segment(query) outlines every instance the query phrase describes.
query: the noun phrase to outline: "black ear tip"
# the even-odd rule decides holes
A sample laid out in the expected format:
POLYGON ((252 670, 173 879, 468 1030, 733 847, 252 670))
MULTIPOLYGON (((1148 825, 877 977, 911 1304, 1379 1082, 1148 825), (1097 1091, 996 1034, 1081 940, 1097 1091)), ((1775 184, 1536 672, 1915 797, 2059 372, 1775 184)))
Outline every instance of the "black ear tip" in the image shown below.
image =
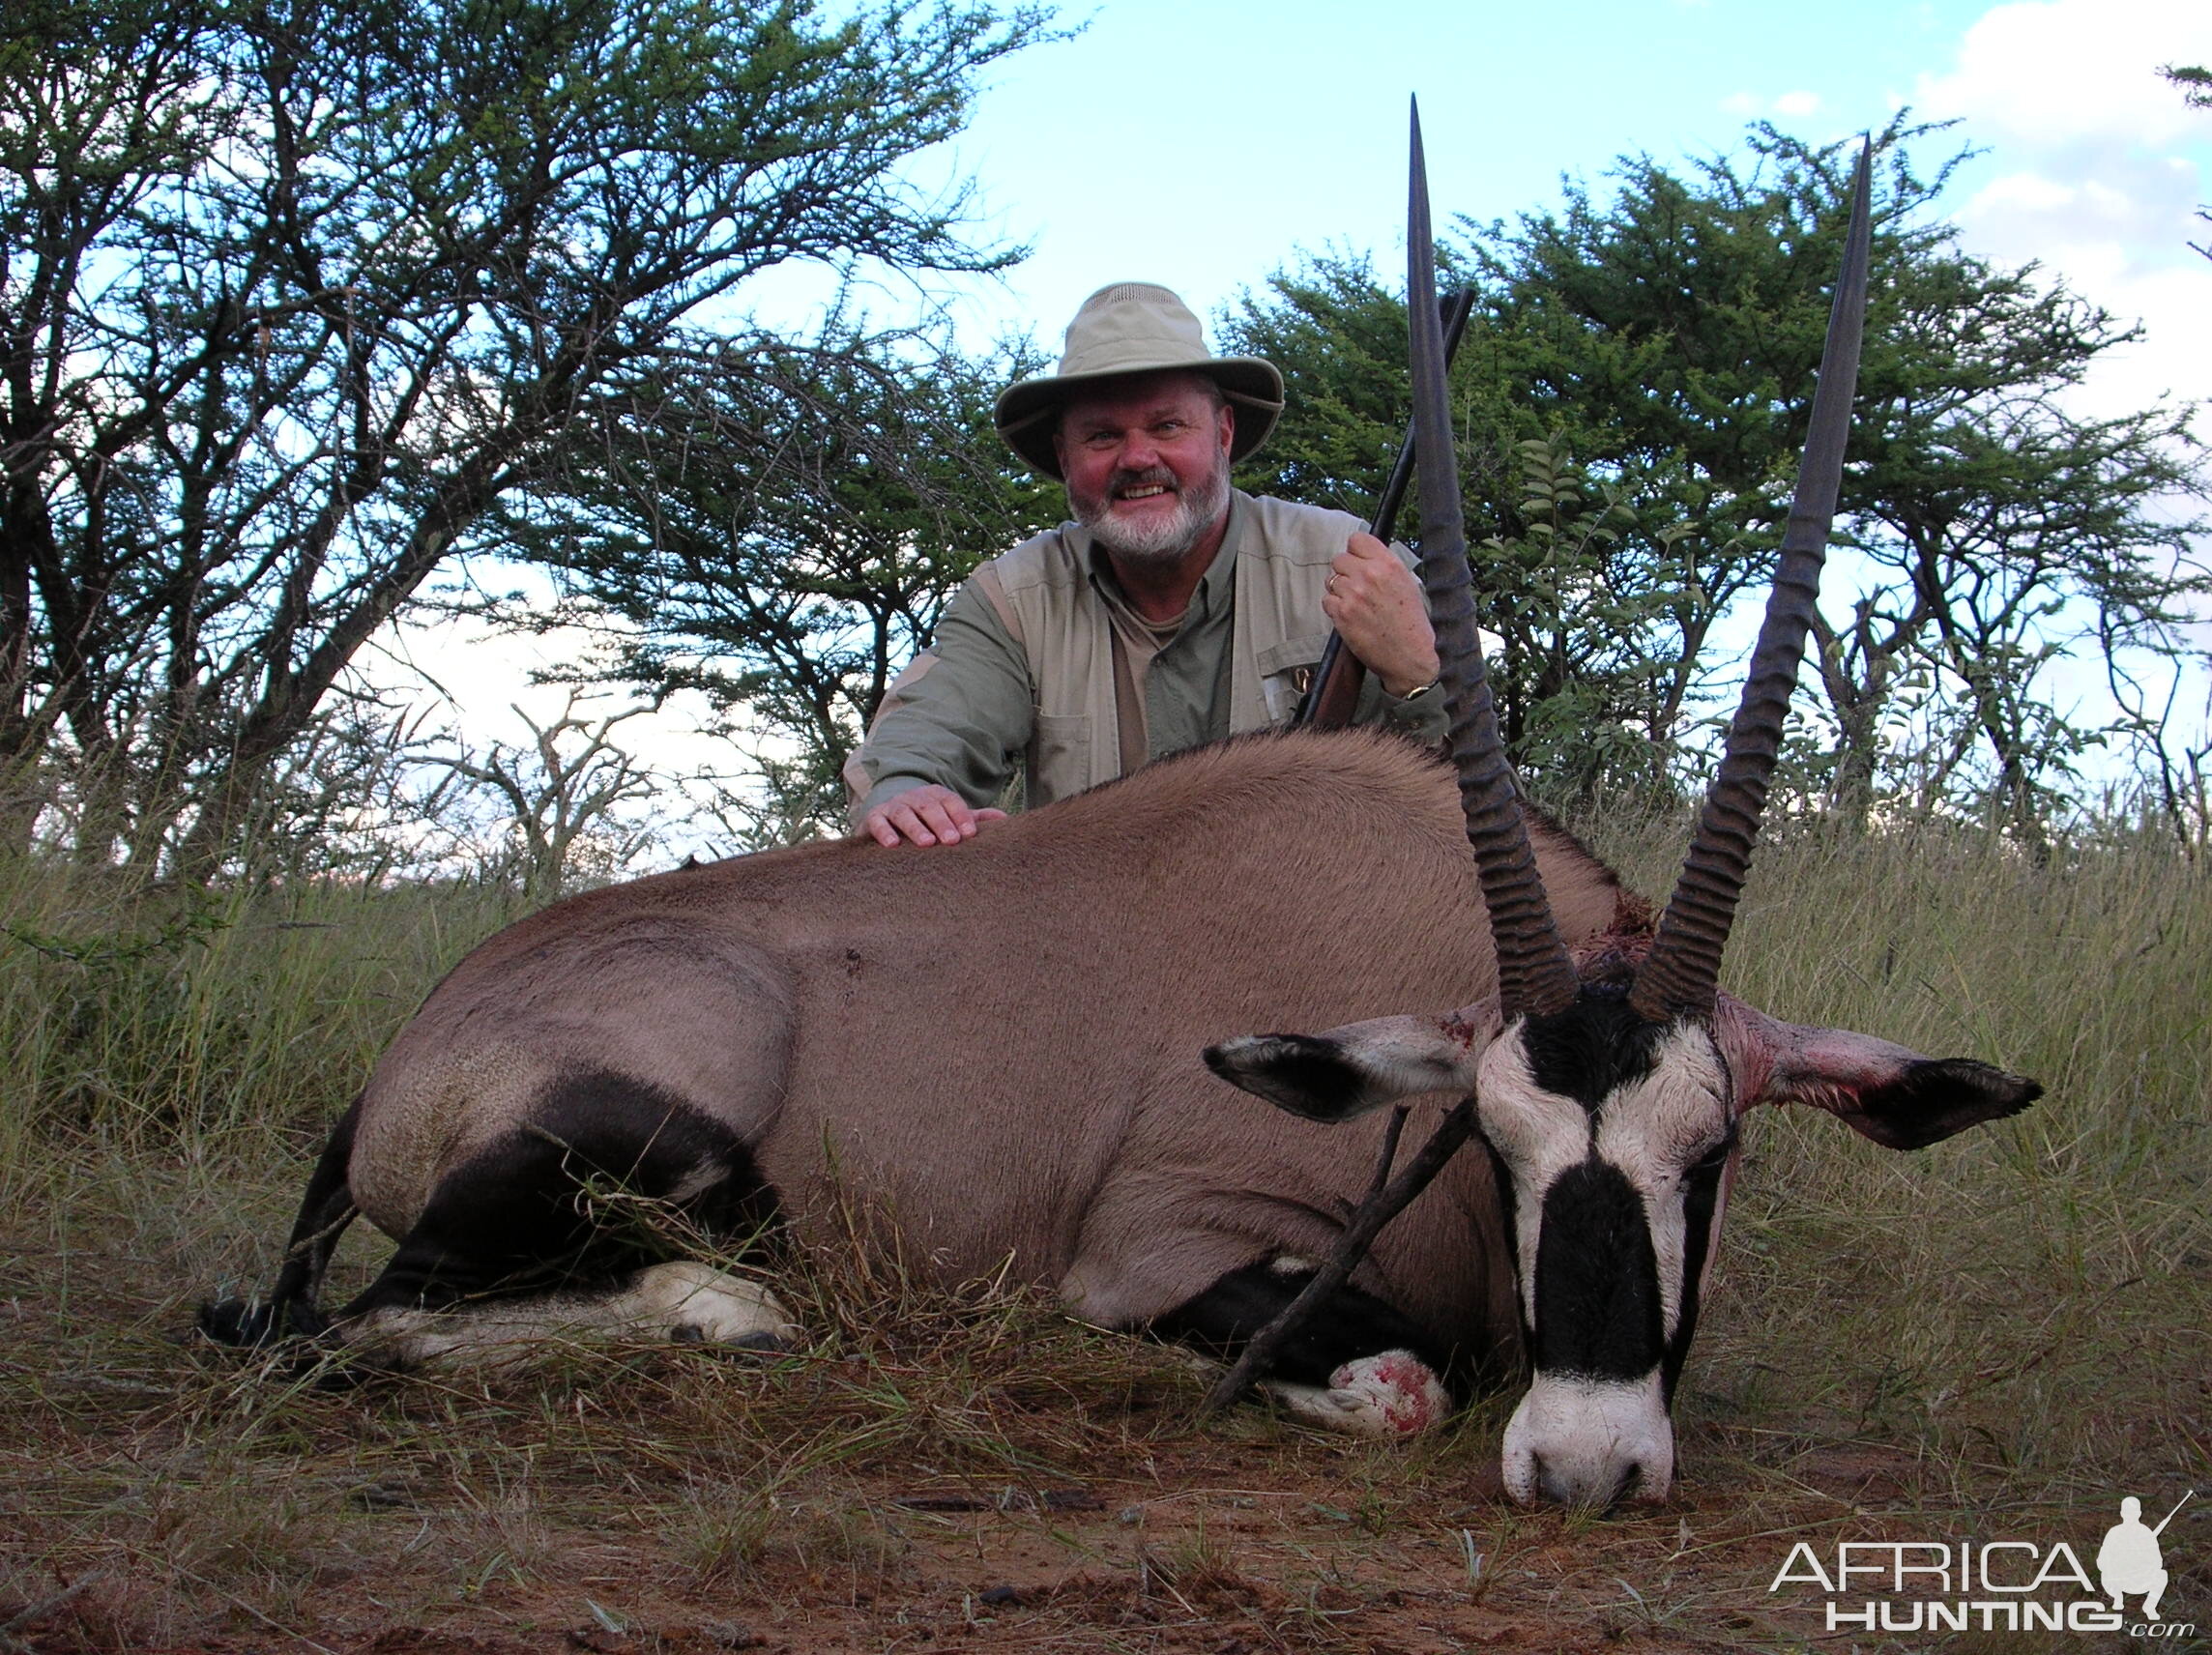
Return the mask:
POLYGON ((2042 1096, 2045 1089, 2039 1083, 1969 1058, 1936 1060, 1914 1075, 1924 1093, 1950 1091, 1979 1099, 1988 1112, 1987 1119, 2018 1114, 2042 1096))
POLYGON ((1333 1050, 1328 1043, 1308 1035, 1293 1033, 1266 1033, 1234 1038, 1206 1048, 1202 1056, 1208 1068, 1219 1077, 1242 1085, 1253 1076, 1276 1065, 1313 1060, 1317 1055, 1333 1050))
POLYGON ((1862 1130, 1879 1142, 1898 1149, 1916 1149, 1943 1140, 1975 1125, 2019 1114, 2044 1093, 2040 1084, 1972 1059, 1945 1059, 1914 1063, 1892 1085, 1861 1094, 1855 1114, 1862 1130))
POLYGON ((1301 1118, 1333 1122, 1362 1112, 1360 1076, 1332 1039, 1297 1033, 1272 1033, 1237 1038, 1206 1049, 1204 1060, 1215 1075, 1301 1118))

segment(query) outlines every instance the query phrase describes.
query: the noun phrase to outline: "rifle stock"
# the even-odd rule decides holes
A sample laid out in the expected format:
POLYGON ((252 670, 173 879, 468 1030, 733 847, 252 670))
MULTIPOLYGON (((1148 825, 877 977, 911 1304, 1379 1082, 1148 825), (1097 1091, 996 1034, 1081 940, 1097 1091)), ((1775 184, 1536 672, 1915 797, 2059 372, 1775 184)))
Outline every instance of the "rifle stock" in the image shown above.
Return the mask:
MULTIPOLYGON (((1341 636, 1331 630, 1305 695, 1293 720, 1294 726, 1334 730, 1351 724, 1366 673, 1363 663, 1343 646, 1341 636)), ((1410 425, 1368 531, 1386 544, 1392 539, 1396 519, 1414 472, 1414 439, 1410 425)), ((1474 292, 1470 287, 1448 295, 1440 302, 1447 367, 1455 355, 1473 305, 1474 292)))

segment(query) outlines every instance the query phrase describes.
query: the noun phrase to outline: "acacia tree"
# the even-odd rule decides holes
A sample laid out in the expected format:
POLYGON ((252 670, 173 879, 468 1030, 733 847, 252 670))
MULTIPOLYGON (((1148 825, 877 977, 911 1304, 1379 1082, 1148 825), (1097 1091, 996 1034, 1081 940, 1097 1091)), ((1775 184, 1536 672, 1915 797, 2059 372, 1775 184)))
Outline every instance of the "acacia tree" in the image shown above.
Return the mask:
MULTIPOLYGON (((946 600, 979 560, 1060 517, 1060 496, 1016 462, 990 427, 997 390, 1038 365, 1023 346, 975 361, 904 334, 869 338, 834 322, 813 342, 751 350, 741 365, 712 348, 596 410, 589 446, 579 443, 562 471, 501 515, 509 546, 552 574, 568 604, 538 617, 538 625, 601 622, 613 659, 597 675, 663 697, 683 688, 704 692, 734 739, 752 747, 752 771, 768 788, 759 813, 776 839, 843 820, 840 770, 897 671, 931 636, 946 600)), ((509 622, 533 623, 512 604, 493 607, 509 622)))
MULTIPOLYGON (((1714 624, 1738 594, 1762 589, 1786 516, 1842 243, 1852 145, 1818 149, 1759 125, 1743 158, 1704 160, 1681 176, 1644 157, 1623 160, 1609 198, 1571 187, 1562 209, 1507 225, 1468 225, 1459 263, 1481 294, 1453 379, 1471 461, 1464 482, 1491 536, 1478 557, 1486 623, 1504 637, 1501 699, 1517 756, 1538 780, 1611 770, 1608 786, 1663 769, 1691 719, 1714 624), (1610 538, 1584 535, 1573 579, 1558 581, 1543 489, 1510 490, 1507 458, 1531 441, 1580 463, 1615 507, 1610 538), (1622 755, 1644 743, 1650 763, 1599 762, 1591 739, 1622 755), (1582 658, 1619 663, 1592 680, 1582 658)), ((2134 650, 2173 647, 2175 624, 2208 589, 2188 549, 2200 525, 2160 514, 2153 502, 2202 491, 2185 408, 2097 421, 2071 414, 2064 396, 2101 352, 2135 335, 2107 313, 2023 271, 2000 271, 1964 252, 1931 209, 1950 168, 1923 175, 1911 152, 1928 131, 1899 120, 1878 137, 1872 287, 1858 404, 1838 522, 1841 555, 1815 628, 1826 711, 1817 781, 1855 820, 1909 769, 1924 799, 1986 805, 2031 838, 2055 782, 2093 732, 2059 715, 2046 674, 2062 652, 2098 637, 2134 650)), ((1394 305, 1361 270, 1337 264, 1277 283, 1234 325, 1242 349, 1345 334, 1357 361, 1394 305)), ((1279 447, 1288 465, 1337 463, 1351 421, 1310 431, 1295 400, 1279 447)), ((1325 352, 1299 363, 1300 375, 1336 382, 1325 352)), ((1386 450, 1391 424, 1374 424, 1368 451, 1386 450)))
MULTIPOLYGON (((1734 542, 1732 527, 1699 511, 1711 493, 1688 488, 1682 464, 1662 452, 1659 464, 1628 461, 1617 433, 1579 402, 1540 402, 1541 379, 1528 367, 1527 319, 1512 312, 1516 290, 1487 251, 1443 248, 1454 280, 1474 284, 1478 302, 1452 373, 1463 487, 1484 626, 1501 641, 1493 676, 1502 728, 1520 768, 1555 804, 1586 803, 1601 792, 1667 793, 1701 681, 1705 631, 1756 566, 1734 542)), ((1246 468, 1253 485, 1366 514, 1394 455, 1405 417, 1402 305, 1361 259, 1330 258, 1271 277, 1266 297, 1248 296, 1222 326, 1231 348, 1274 359, 1285 371, 1287 411, 1276 436, 1246 468)), ((1616 384, 1638 383, 1635 372, 1615 370, 1616 384)))
POLYGON ((107 794, 79 835, 82 849, 211 867, 358 650, 509 494, 556 470, 581 416, 651 379, 678 329, 765 269, 796 259, 946 270, 993 269, 1004 256, 964 239, 965 193, 924 194, 900 170, 906 158, 960 130, 982 67, 1039 35, 1036 12, 899 1, 822 15, 808 0, 20 0, 0 24, 0 765, 17 801, 9 831, 19 844, 37 801, 24 785, 50 738, 107 794))
POLYGON ((571 691, 561 716, 541 725, 520 707, 511 708, 533 738, 527 749, 495 743, 480 756, 470 751, 426 755, 426 761, 477 784, 499 801, 509 844, 507 861, 518 876, 524 899, 535 906, 560 898, 579 875, 619 873, 652 841, 653 824, 647 819, 624 819, 624 807, 643 804, 657 794, 659 779, 613 739, 619 725, 655 709, 649 702, 595 717, 580 710, 581 694, 571 691))

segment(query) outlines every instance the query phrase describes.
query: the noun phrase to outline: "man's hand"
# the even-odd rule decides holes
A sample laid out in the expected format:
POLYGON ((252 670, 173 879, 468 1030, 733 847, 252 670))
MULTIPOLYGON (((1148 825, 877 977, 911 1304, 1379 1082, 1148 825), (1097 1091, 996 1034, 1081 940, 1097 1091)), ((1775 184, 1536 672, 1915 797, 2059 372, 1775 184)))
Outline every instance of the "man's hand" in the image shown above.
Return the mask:
POLYGON ((975 835, 982 824, 1004 820, 1006 813, 995 808, 974 809, 955 792, 938 785, 924 785, 897 795, 868 811, 862 821, 861 832, 887 848, 905 842, 922 846, 957 843, 975 835))
POLYGON ((1398 698, 1435 682, 1441 668, 1420 582, 1380 539, 1361 532, 1351 536, 1346 550, 1335 557, 1323 602, 1324 612, 1353 654, 1376 676, 1386 692, 1398 698))

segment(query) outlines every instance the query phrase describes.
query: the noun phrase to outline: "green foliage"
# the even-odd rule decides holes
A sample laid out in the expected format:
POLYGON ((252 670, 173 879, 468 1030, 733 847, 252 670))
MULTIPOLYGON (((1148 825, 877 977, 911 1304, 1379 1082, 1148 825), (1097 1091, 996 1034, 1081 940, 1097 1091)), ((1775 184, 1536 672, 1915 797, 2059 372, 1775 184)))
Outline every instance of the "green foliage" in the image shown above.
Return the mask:
POLYGON ((512 546, 554 575, 571 602, 547 619, 559 623, 615 618, 614 660, 603 674, 661 696, 678 689, 702 690, 744 742, 763 787, 750 823, 730 825, 742 844, 777 842, 843 825, 841 769, 897 669, 929 639, 945 603, 978 560, 1059 519, 1062 496, 1007 453, 990 425, 996 392, 1038 365, 1020 348, 974 361, 901 335, 868 336, 835 326, 806 348, 759 341, 665 373, 608 415, 559 478, 505 519, 512 546))
POLYGON ((1644 732, 1670 728, 1690 686, 1687 659, 1655 657, 1647 648, 1654 629, 1684 626, 1683 611, 1698 599, 1694 572, 1672 549, 1689 531, 1676 523, 1646 533, 1618 483, 1592 479, 1572 462, 1560 438, 1522 441, 1523 492, 1515 512, 1519 534, 1489 536, 1474 552, 1488 589, 1512 595, 1490 604, 1490 622, 1500 637, 1499 675, 1517 692, 1501 701, 1518 760, 1533 778, 1542 803, 1567 810, 1586 808, 1605 797, 1661 800, 1671 795, 1673 752, 1644 732))
POLYGON ((190 886, 144 889, 108 871, 75 869, 42 857, 0 857, 0 1043, 11 1059, 0 1078, 0 1205, 37 1176, 45 1147, 98 1143, 148 1149, 230 1131, 268 1132, 328 1122, 353 1095, 375 1053, 459 951, 512 915, 510 899, 500 891, 449 886, 392 891, 306 884, 262 892, 215 894, 190 886))
MULTIPOLYGON (((1469 241, 1449 260, 1479 296, 1451 381, 1483 624, 1504 640, 1498 690, 1508 742, 1538 794, 1568 800, 1622 784, 1658 789, 1703 755, 1696 732, 1723 672, 1712 631, 1735 603, 1762 594, 1790 506, 1848 213, 1852 145, 1817 148, 1759 125, 1742 158, 1716 158, 1676 172, 1642 156, 1622 159, 1605 197, 1572 185, 1560 211, 1462 229, 1469 241)), ((1800 709, 1798 779, 1820 779, 1824 803, 1863 822, 1878 799, 1990 814, 2031 840, 2061 802, 2077 758, 2105 734, 2063 711, 2052 670, 2084 646, 2138 667, 2186 653, 2185 624, 2212 589, 2192 543, 2205 526, 2171 508, 2205 489, 2186 407, 2097 421, 2071 413, 2064 396, 2101 353, 2137 335, 2106 313, 2025 271, 2001 271, 1962 251, 1932 210, 1950 165, 1924 174, 1913 153, 1932 131, 1900 118, 1877 137, 1871 300, 1858 402, 1825 596, 1815 635, 1820 702, 1800 709)), ((1331 257, 1278 277, 1227 320, 1233 348, 1275 355, 1295 389, 1264 482, 1358 509, 1386 470, 1403 419, 1399 304, 1362 262, 1331 257)))
MULTIPOLYGON (((1252 490, 1344 510, 1370 522, 1411 417, 1404 305, 1396 290, 1378 281, 1366 258, 1328 255, 1270 276, 1265 299, 1248 294, 1216 327, 1222 352, 1258 356, 1274 363, 1285 376, 1285 411, 1267 444, 1239 468, 1238 483, 1252 490)), ((1440 247, 1440 289, 1458 284, 1451 248, 1440 247)), ((1482 456, 1462 453, 1463 469, 1483 464, 1482 456)), ((1455 392, 1470 379, 1464 367, 1452 377, 1455 392)))
POLYGON ((98 778, 73 827, 87 857, 217 866, 361 647, 508 495, 556 473, 596 410, 651 386, 686 319, 777 264, 979 271, 1012 255, 965 238, 966 189, 930 194, 909 180, 905 160, 961 130, 983 68, 1043 32, 1037 12, 917 0, 826 12, 804 0, 436 0, 435 4, 39 0, 0 14, 0 328, 15 366, 0 387, 8 447, 0 492, 0 838, 20 846, 57 786, 49 753, 98 778))

